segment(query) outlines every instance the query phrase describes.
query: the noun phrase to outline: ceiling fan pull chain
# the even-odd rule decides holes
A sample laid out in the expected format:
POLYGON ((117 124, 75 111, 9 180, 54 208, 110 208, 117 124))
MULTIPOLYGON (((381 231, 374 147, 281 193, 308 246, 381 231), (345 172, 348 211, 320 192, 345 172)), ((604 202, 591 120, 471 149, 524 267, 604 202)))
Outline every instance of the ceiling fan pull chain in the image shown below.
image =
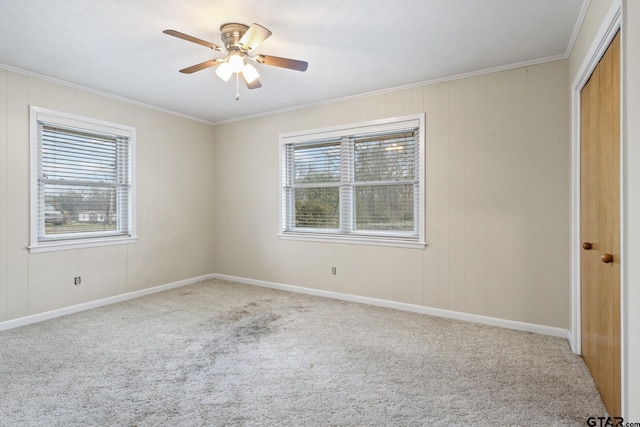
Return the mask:
POLYGON ((235 98, 237 102, 240 98, 239 91, 239 73, 236 73, 236 96, 235 98))

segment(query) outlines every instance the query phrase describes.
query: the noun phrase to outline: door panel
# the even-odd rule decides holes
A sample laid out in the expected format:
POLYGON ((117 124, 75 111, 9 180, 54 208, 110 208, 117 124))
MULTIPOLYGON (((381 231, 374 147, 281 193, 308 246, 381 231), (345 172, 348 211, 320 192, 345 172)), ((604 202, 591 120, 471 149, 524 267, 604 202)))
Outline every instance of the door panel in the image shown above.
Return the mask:
POLYGON ((619 416, 621 412, 620 402, 621 384, 620 357, 620 174, 620 88, 619 84, 620 70, 619 52, 620 44, 619 33, 614 39, 581 93, 581 240, 585 245, 581 250, 581 319, 582 355, 589 368, 610 416, 619 416))

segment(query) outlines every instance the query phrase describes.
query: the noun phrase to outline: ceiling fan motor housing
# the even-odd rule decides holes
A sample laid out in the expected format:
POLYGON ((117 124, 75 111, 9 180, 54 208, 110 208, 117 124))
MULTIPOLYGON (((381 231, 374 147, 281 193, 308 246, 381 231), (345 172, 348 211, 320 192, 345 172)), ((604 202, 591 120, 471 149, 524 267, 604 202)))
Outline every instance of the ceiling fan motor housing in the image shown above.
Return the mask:
POLYGON ((227 23, 220 27, 222 41, 224 42, 225 48, 228 52, 231 48, 231 50, 235 50, 239 49, 239 42, 243 35, 245 34, 249 27, 243 24, 235 23, 227 23))

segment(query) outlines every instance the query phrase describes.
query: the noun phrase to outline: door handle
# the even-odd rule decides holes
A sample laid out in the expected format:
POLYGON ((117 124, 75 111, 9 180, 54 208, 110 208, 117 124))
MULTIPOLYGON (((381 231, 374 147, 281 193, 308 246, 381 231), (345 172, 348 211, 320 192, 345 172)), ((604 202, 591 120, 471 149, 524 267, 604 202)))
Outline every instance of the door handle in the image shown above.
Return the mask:
POLYGON ((601 257, 602 262, 606 263, 610 263, 613 262, 613 255, 609 253, 604 253, 601 257))
POLYGON ((582 246, 584 250, 591 250, 592 248, 592 244, 589 242, 584 242, 582 246))

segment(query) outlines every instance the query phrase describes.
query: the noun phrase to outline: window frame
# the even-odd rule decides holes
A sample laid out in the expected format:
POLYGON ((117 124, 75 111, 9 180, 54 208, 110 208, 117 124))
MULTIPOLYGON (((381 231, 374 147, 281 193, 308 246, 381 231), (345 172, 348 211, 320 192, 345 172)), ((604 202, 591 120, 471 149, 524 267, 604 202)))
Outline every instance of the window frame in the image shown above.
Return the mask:
MULTIPOLYGON (((358 123, 279 134, 279 227, 278 238, 285 240, 313 241, 413 248, 422 249, 426 247, 425 190, 426 167, 425 162, 425 113, 417 114, 358 123), (385 133, 404 130, 418 127, 418 172, 417 183, 418 189, 417 206, 414 206, 414 216, 417 233, 397 233, 355 230, 355 225, 351 225, 350 229, 286 228, 294 208, 292 201, 287 201, 286 150, 291 144, 312 146, 322 141, 348 138, 368 134, 385 133)), ((342 225, 345 218, 353 218, 355 210, 355 195, 346 212, 341 205, 339 214, 342 225)), ((341 174, 341 181, 338 185, 343 185, 344 173, 353 175, 352 164, 342 169, 349 171, 341 174)), ((355 188, 360 184, 352 182, 348 188, 355 188)))
POLYGON ((30 244, 28 248, 30 253, 34 253, 95 247, 134 243, 137 239, 136 230, 136 176, 135 172, 136 156, 136 128, 129 126, 77 115, 30 105, 30 112, 30 244), (130 167, 130 196, 128 214, 129 229, 127 234, 118 234, 99 232, 78 233, 77 237, 70 234, 64 235, 58 240, 54 238, 40 241, 39 230, 41 222, 45 220, 45 208, 41 213, 41 219, 39 209, 41 195, 39 189, 38 165, 42 154, 39 148, 39 122, 66 127, 74 128, 91 133, 111 134, 127 138, 130 167))

